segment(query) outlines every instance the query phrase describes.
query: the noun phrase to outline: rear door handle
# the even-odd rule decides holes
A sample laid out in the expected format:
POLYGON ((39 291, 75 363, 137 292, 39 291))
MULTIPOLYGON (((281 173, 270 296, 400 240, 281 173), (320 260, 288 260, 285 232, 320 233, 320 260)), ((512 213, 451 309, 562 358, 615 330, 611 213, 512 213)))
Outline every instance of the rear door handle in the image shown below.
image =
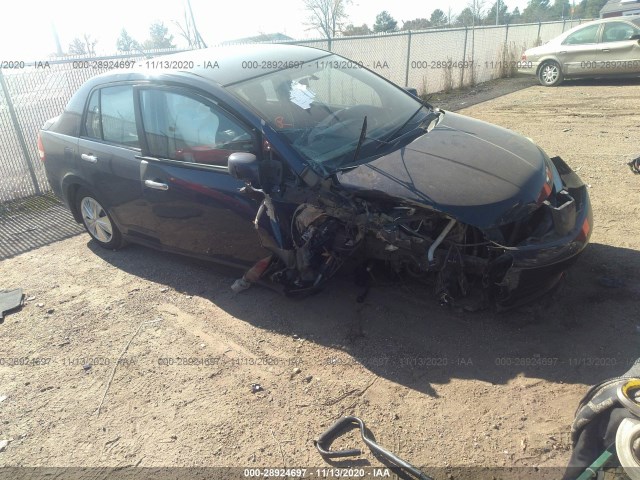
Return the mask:
POLYGON ((97 157, 91 154, 81 154, 81 159, 90 163, 97 163, 97 157))
POLYGON ((154 189, 166 191, 169 188, 167 184, 150 180, 145 180, 145 186, 154 189))

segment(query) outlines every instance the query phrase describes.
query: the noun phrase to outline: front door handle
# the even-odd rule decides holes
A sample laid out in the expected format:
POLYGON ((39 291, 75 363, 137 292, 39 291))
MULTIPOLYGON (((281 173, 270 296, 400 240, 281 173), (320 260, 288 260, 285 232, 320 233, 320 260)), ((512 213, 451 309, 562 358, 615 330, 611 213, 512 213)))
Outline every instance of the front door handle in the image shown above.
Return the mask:
POLYGON ((154 189, 166 191, 169 188, 167 184, 150 180, 145 180, 145 186, 154 189))
POLYGON ((96 156, 91 154, 81 154, 81 159, 90 163, 97 163, 97 159, 98 160, 96 156))
POLYGON ((610 49, 606 48, 608 49, 603 49, 602 52, 610 52, 610 49))

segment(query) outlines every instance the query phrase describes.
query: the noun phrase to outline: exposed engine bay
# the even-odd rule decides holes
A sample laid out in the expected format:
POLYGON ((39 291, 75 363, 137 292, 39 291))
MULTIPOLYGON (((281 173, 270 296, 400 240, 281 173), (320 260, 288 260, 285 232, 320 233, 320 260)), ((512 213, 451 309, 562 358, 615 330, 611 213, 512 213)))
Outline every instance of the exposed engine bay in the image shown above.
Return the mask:
POLYGON ((269 195, 247 186, 252 193, 263 193, 265 197, 254 223, 259 232, 263 246, 275 253, 268 263, 263 262, 258 277, 281 286, 287 295, 304 295, 316 292, 345 265, 368 272, 374 267, 383 267, 396 278, 407 278, 429 285, 442 305, 460 306, 470 310, 484 308, 494 302, 505 285, 501 283, 512 264, 512 257, 505 253, 509 248, 489 239, 477 228, 463 224, 442 213, 418 206, 397 204, 397 200, 361 197, 339 189, 320 187, 311 196, 305 191, 305 197, 293 212, 288 215, 281 211, 280 204, 269 195), (270 220, 275 239, 259 223, 265 214, 270 220))
POLYGON ((254 221, 262 246, 274 254, 271 258, 263 259, 244 275, 245 284, 233 287, 238 290, 260 280, 276 286, 287 295, 306 295, 316 292, 339 271, 355 273, 356 283, 365 287, 365 296, 377 270, 383 267, 388 274, 385 280, 410 281, 427 284, 441 304, 476 311, 493 305, 502 310, 523 304, 553 289, 588 242, 592 221, 586 186, 560 157, 550 158, 536 147, 542 166, 530 170, 528 189, 509 197, 513 184, 492 174, 487 176, 483 191, 467 176, 447 188, 435 180, 449 164, 425 172, 433 164, 422 162, 422 153, 414 146, 419 140, 412 144, 413 151, 403 149, 361 166, 355 165, 327 176, 319 176, 310 168, 294 175, 274 153, 266 142, 265 161, 260 162, 251 154, 233 154, 229 159, 229 170, 233 177, 245 180, 244 192, 260 205, 254 221), (398 178, 419 179, 421 190, 398 178), (426 194, 424 187, 436 192, 441 201, 437 202, 426 194))

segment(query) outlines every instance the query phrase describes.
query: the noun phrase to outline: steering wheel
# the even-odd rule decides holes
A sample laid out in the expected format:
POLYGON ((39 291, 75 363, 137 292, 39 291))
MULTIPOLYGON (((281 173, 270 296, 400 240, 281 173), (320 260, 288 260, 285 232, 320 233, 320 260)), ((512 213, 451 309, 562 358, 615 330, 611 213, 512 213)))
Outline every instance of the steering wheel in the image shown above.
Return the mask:
POLYGON ((382 120, 381 115, 386 113, 382 108, 370 105, 355 105, 332 112, 315 126, 310 132, 307 138, 307 144, 313 143, 322 137, 334 134, 338 132, 345 132, 358 134, 361 130, 365 115, 367 117, 368 129, 375 128, 381 124, 382 120))

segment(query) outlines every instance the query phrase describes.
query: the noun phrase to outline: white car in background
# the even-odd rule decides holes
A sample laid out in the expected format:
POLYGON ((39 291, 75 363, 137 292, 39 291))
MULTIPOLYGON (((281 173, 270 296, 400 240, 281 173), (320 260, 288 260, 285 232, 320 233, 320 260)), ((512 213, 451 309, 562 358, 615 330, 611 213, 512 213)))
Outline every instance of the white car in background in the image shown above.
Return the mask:
POLYGON ((518 69, 522 73, 535 74, 542 86, 557 86, 566 78, 602 77, 607 76, 640 76, 640 15, 629 16, 600 19, 580 25, 571 29, 543 45, 528 49, 522 54, 521 63, 525 68, 518 69))

